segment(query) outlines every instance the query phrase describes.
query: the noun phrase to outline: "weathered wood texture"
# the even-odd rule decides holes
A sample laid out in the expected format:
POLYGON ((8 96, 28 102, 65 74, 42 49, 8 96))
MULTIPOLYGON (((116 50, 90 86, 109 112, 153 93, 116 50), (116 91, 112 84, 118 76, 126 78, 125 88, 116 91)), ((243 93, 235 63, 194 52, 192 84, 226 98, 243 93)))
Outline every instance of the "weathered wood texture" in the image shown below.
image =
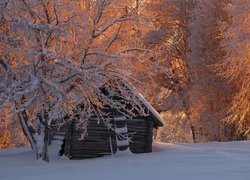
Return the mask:
POLYGON ((133 120, 128 121, 127 125, 128 125, 129 134, 130 133, 134 133, 132 137, 132 141, 134 142, 130 142, 130 148, 131 152, 136 153, 143 153, 152 152, 152 145, 153 127, 153 122, 151 121, 147 118, 147 119, 141 121, 133 122, 133 120))
MULTIPOLYGON (((65 153, 69 158, 74 159, 78 159, 91 158, 106 155, 112 155, 110 154, 117 152, 116 135, 114 132, 110 130, 101 122, 98 125, 96 120, 89 120, 87 128, 87 135, 82 141, 80 138, 82 133, 83 132, 75 128, 74 122, 69 128, 66 136, 65 145, 65 153)), ((132 137, 132 142, 129 143, 130 150, 134 153, 142 153, 151 152, 152 150, 153 123, 150 119, 150 117, 143 119, 132 119, 126 120, 128 131, 132 137)), ((119 124, 120 123, 115 124, 119 127, 119 124)))
POLYGON ((111 153, 110 138, 111 136, 112 147, 114 153, 116 150, 116 148, 115 133, 110 130, 101 122, 98 125, 96 120, 91 120, 88 122, 87 131, 87 136, 83 138, 85 139, 80 139, 83 131, 76 129, 74 122, 72 125, 66 139, 68 157, 72 159, 80 159, 96 157, 104 155, 110 155, 111 153))

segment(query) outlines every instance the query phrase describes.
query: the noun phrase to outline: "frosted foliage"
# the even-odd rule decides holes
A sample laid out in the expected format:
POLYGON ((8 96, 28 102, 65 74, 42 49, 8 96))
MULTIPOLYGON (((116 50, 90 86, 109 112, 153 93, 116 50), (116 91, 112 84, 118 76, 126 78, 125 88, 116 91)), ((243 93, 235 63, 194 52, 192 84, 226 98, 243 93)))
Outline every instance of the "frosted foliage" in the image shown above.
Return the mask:
POLYGON ((157 132, 155 139, 156 140, 160 142, 168 142, 172 143, 179 142, 183 142, 188 143, 193 142, 193 139, 189 121, 188 121, 187 117, 184 112, 176 113, 174 113, 170 111, 163 113, 160 115, 163 117, 165 126, 158 129, 157 132))
POLYGON ((117 63, 126 59, 119 48, 115 49, 109 47, 116 41, 113 38, 114 34, 120 33, 117 29, 118 25, 131 19, 134 13, 121 11, 117 12, 116 17, 112 14, 107 18, 110 8, 117 8, 123 5, 122 3, 111 3, 105 0, 101 0, 93 4, 90 9, 86 9, 84 3, 81 5, 76 1, 69 3, 65 1, 9 1, 5 8, 4 15, 7 21, 11 35, 6 34, 6 41, 4 45, 5 51, 1 58, 1 63, 3 71, 1 75, 0 90, 0 103, 2 108, 10 108, 14 113, 29 110, 31 118, 35 118, 37 113, 43 111, 48 113, 49 122, 56 119, 60 119, 67 114, 72 118, 76 112, 79 116, 79 122, 91 116, 95 115, 101 118, 106 114, 101 109, 107 105, 117 109, 122 112, 126 111, 128 116, 134 116, 134 110, 143 113, 143 109, 134 95, 125 88, 122 82, 123 77, 118 68, 117 63), (104 96, 101 87, 108 89, 112 88, 118 90, 113 95, 125 100, 120 102, 113 100, 111 96, 104 96), (7 41, 13 38, 18 44, 14 47, 7 41), (126 103, 132 103, 132 109, 126 109, 126 103), (114 33, 107 31, 114 30, 114 33))
POLYGON ((188 59, 189 69, 192 76, 192 83, 188 89, 189 113, 188 111, 189 117, 194 128, 194 135, 197 141, 211 141, 215 140, 220 141, 230 140, 234 137, 233 133, 234 129, 221 121, 224 117, 230 105, 231 99, 234 92, 234 87, 217 75, 213 68, 214 65, 221 62, 225 53, 221 43, 223 39, 223 31, 220 29, 223 24, 228 25, 229 17, 225 9, 225 7, 228 1, 226 0, 221 1, 213 0, 209 1, 205 0, 196 2, 196 6, 193 10, 193 18, 188 27, 190 31, 190 35, 188 38, 188 43, 190 47, 190 51, 188 53, 188 59))
MULTIPOLYGON (((94 1, 74 1, 70 2, 65 0, 39 1, 41 0, 22 0, 18 1, 1 1, 0 38, 0 79, 0 112, 7 109, 10 111, 8 117, 13 117, 18 114, 24 126, 28 126, 33 129, 35 133, 42 134, 38 127, 42 124, 44 126, 59 127, 75 119, 78 127, 85 131, 88 117, 95 116, 99 121, 103 120, 106 125, 110 127, 109 120, 104 119, 111 113, 103 110, 106 106, 116 110, 130 118, 137 114, 146 115, 143 106, 134 93, 124 86, 124 83, 129 77, 120 70, 120 64, 132 57, 129 49, 135 49, 135 44, 127 44, 126 40, 117 41, 118 37, 121 38, 125 27, 128 28, 135 15, 135 6, 132 1, 130 2, 102 0, 94 1), (127 4, 131 4, 126 11, 124 9, 127 4)), ((29 140, 32 141, 31 135, 29 140)))
POLYGON ((238 0, 240 1, 233 0, 232 4, 228 5, 227 10, 232 17, 230 27, 223 27, 225 30, 225 36, 224 46, 227 52, 226 56, 222 63, 218 67, 224 70, 219 74, 230 80, 233 85, 238 88, 238 92, 234 98, 226 121, 236 124, 240 132, 250 133, 250 59, 250 21, 250 4, 248 0, 238 0))
POLYGON ((7 112, 1 112, 0 115, 0 148, 10 148, 14 147, 23 146, 28 143, 24 135, 23 135, 21 127, 17 119, 11 120, 5 118, 5 116, 9 113, 7 112), (11 132, 8 130, 11 129, 11 132))

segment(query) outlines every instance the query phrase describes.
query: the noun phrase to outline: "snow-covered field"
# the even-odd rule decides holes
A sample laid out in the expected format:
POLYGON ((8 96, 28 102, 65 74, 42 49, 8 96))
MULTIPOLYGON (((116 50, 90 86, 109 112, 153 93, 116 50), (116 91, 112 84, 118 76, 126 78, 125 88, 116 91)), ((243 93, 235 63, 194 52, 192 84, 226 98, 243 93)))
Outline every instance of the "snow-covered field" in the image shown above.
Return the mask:
POLYGON ((250 141, 244 141, 240 142, 218 143, 219 142, 191 144, 168 144, 154 143, 154 152, 146 154, 131 154, 126 152, 118 154, 113 157, 107 156, 99 158, 84 160, 69 160, 66 158, 52 157, 50 163, 35 160, 34 155, 28 148, 0 149, 0 180, 116 180, 202 180, 250 180, 250 141))

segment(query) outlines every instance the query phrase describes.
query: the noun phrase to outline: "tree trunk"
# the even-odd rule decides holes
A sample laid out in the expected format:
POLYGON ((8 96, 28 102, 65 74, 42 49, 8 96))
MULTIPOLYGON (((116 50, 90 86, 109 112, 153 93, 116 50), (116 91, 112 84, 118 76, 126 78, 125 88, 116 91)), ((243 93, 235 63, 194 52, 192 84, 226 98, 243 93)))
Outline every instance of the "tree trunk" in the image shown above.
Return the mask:
POLYGON ((49 130, 48 123, 45 119, 44 126, 44 140, 43 149, 42 160, 47 161, 45 162, 49 162, 49 156, 48 152, 49 142, 49 130))
POLYGON ((49 162, 49 156, 48 152, 49 142, 49 127, 47 118, 45 113, 43 112, 38 115, 38 117, 40 122, 39 127, 38 134, 36 138, 37 138, 38 154, 38 158, 40 158, 45 161, 49 162))
POLYGON ((19 112, 18 115, 20 119, 21 124, 23 131, 23 132, 27 138, 30 144, 32 149, 35 150, 36 150, 36 143, 34 137, 30 131, 33 128, 29 127, 28 122, 28 118, 24 110, 23 112, 19 112))
POLYGON ((195 133, 195 129, 191 122, 191 121, 188 117, 189 120, 191 132, 192 133, 193 143, 196 143, 195 133))

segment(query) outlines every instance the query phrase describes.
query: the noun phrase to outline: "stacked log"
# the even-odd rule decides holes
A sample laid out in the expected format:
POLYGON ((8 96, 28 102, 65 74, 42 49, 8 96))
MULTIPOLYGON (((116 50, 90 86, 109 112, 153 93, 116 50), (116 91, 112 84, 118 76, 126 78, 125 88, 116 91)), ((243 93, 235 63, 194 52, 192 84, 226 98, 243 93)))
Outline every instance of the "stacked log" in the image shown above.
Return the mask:
MULTIPOLYGON (((70 129, 67 133, 66 138, 65 155, 66 154, 72 159, 79 159, 92 158, 101 156, 106 155, 110 155, 117 151, 116 137, 116 133, 106 127, 103 122, 97 123, 97 120, 91 119, 93 120, 89 120, 87 127, 87 135, 83 140, 81 137, 82 131, 77 129, 73 122, 70 129)), ((134 119, 126 119, 128 129, 128 133, 132 136, 132 142, 129 143, 129 147, 132 153, 142 153, 151 152, 152 150, 153 123, 153 121, 148 118, 142 119, 144 118, 138 118, 134 119)), ((119 122, 117 125, 119 126, 119 122)))

